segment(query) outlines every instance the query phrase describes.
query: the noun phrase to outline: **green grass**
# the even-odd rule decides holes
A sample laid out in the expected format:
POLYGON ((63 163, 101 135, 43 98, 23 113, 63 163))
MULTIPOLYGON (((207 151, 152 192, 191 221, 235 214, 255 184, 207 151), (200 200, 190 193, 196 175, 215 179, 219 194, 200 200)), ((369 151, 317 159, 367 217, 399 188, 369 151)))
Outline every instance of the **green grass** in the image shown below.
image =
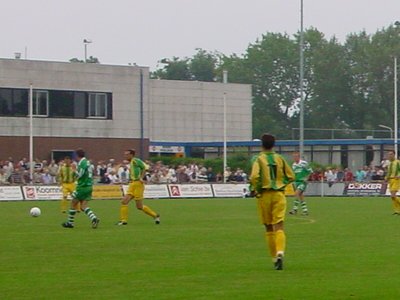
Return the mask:
POLYGON ((93 230, 84 214, 78 214, 75 229, 65 229, 60 226, 66 216, 58 212, 59 202, 10 202, 0 203, 0 299, 277 299, 397 299, 399 294, 398 281, 400 277, 399 257, 400 245, 400 217, 391 216, 391 203, 389 198, 309 198, 310 217, 287 217, 286 228, 288 242, 283 272, 273 270, 264 239, 264 229, 258 222, 254 199, 150 200, 144 201, 162 215, 162 225, 156 226, 150 218, 134 209, 133 202, 130 207, 129 226, 119 227, 114 225, 118 218, 119 201, 94 201, 91 206, 101 219, 100 228, 93 230), (31 206, 40 206, 43 215, 36 219, 28 215, 31 206))

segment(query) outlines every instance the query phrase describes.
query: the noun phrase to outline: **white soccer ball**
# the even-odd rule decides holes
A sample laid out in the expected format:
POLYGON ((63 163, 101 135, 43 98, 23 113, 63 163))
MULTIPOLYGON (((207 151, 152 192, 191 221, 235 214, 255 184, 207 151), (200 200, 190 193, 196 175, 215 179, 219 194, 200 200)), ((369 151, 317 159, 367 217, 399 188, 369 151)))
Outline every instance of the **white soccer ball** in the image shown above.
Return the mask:
POLYGON ((41 214, 41 210, 37 207, 33 207, 32 209, 31 207, 30 214, 31 216, 36 217, 40 216, 41 214))

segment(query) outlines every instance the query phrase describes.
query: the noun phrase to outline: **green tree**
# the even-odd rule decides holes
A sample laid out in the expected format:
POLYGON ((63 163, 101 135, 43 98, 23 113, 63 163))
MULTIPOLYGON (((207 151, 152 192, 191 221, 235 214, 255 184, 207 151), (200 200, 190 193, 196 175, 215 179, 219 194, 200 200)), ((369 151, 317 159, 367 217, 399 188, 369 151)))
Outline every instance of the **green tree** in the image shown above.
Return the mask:
POLYGON ((192 76, 189 70, 189 61, 187 58, 181 59, 178 57, 173 57, 172 60, 165 58, 160 61, 160 63, 164 64, 164 67, 155 71, 151 75, 152 78, 171 80, 192 80, 192 76))
POLYGON ((213 54, 202 49, 196 49, 197 53, 191 58, 189 65, 189 69, 192 76, 193 80, 209 82, 215 81, 216 73, 216 67, 218 60, 215 54, 213 54))

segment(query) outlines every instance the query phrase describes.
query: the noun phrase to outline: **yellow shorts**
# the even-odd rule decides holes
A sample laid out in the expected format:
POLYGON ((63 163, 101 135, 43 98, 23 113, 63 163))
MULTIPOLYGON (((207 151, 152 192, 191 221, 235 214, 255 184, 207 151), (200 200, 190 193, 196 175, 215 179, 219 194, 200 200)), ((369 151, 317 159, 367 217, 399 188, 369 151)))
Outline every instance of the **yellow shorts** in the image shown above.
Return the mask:
POLYGON ((286 210, 286 199, 285 195, 283 191, 264 191, 258 199, 258 203, 257 203, 260 220, 261 224, 272 225, 276 224, 280 222, 284 221, 286 210))
POLYGON ((394 192, 395 192, 399 191, 400 187, 400 179, 398 178, 392 178, 390 179, 389 180, 389 191, 394 192))
POLYGON ((139 200, 143 200, 144 196, 144 183, 140 181, 134 181, 130 183, 129 184, 127 194, 128 195, 132 196, 134 200, 138 201, 139 200))
POLYGON ((62 187, 63 198, 66 198, 70 193, 71 195, 73 191, 74 193, 75 187, 75 183, 64 183, 63 182, 62 187))

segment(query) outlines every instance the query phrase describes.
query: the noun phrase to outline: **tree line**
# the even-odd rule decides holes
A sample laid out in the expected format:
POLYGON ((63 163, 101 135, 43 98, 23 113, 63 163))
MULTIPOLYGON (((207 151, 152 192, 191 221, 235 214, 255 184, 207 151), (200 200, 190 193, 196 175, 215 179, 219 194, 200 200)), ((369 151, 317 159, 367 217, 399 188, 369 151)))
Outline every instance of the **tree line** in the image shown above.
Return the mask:
MULTIPOLYGON (((365 31, 349 34, 344 42, 340 42, 334 37, 327 39, 323 33, 314 28, 307 29, 304 33, 304 128, 317 128, 322 130, 305 131, 305 138, 329 138, 332 133, 327 129, 335 129, 335 138, 365 138, 369 129, 377 137, 389 137, 389 132, 378 132, 380 124, 393 128, 394 70, 394 56, 400 56, 400 28, 392 25, 369 35, 365 31)), ((221 82, 222 70, 229 71, 229 82, 252 84, 253 121, 253 137, 258 138, 263 132, 270 132, 282 139, 298 138, 298 133, 295 128, 299 127, 299 70, 300 60, 299 49, 300 34, 290 35, 282 33, 268 32, 247 47, 243 54, 226 55, 221 53, 197 49, 193 57, 164 59, 160 60, 161 66, 151 74, 152 78, 176 80, 193 80, 215 82, 221 82)))

